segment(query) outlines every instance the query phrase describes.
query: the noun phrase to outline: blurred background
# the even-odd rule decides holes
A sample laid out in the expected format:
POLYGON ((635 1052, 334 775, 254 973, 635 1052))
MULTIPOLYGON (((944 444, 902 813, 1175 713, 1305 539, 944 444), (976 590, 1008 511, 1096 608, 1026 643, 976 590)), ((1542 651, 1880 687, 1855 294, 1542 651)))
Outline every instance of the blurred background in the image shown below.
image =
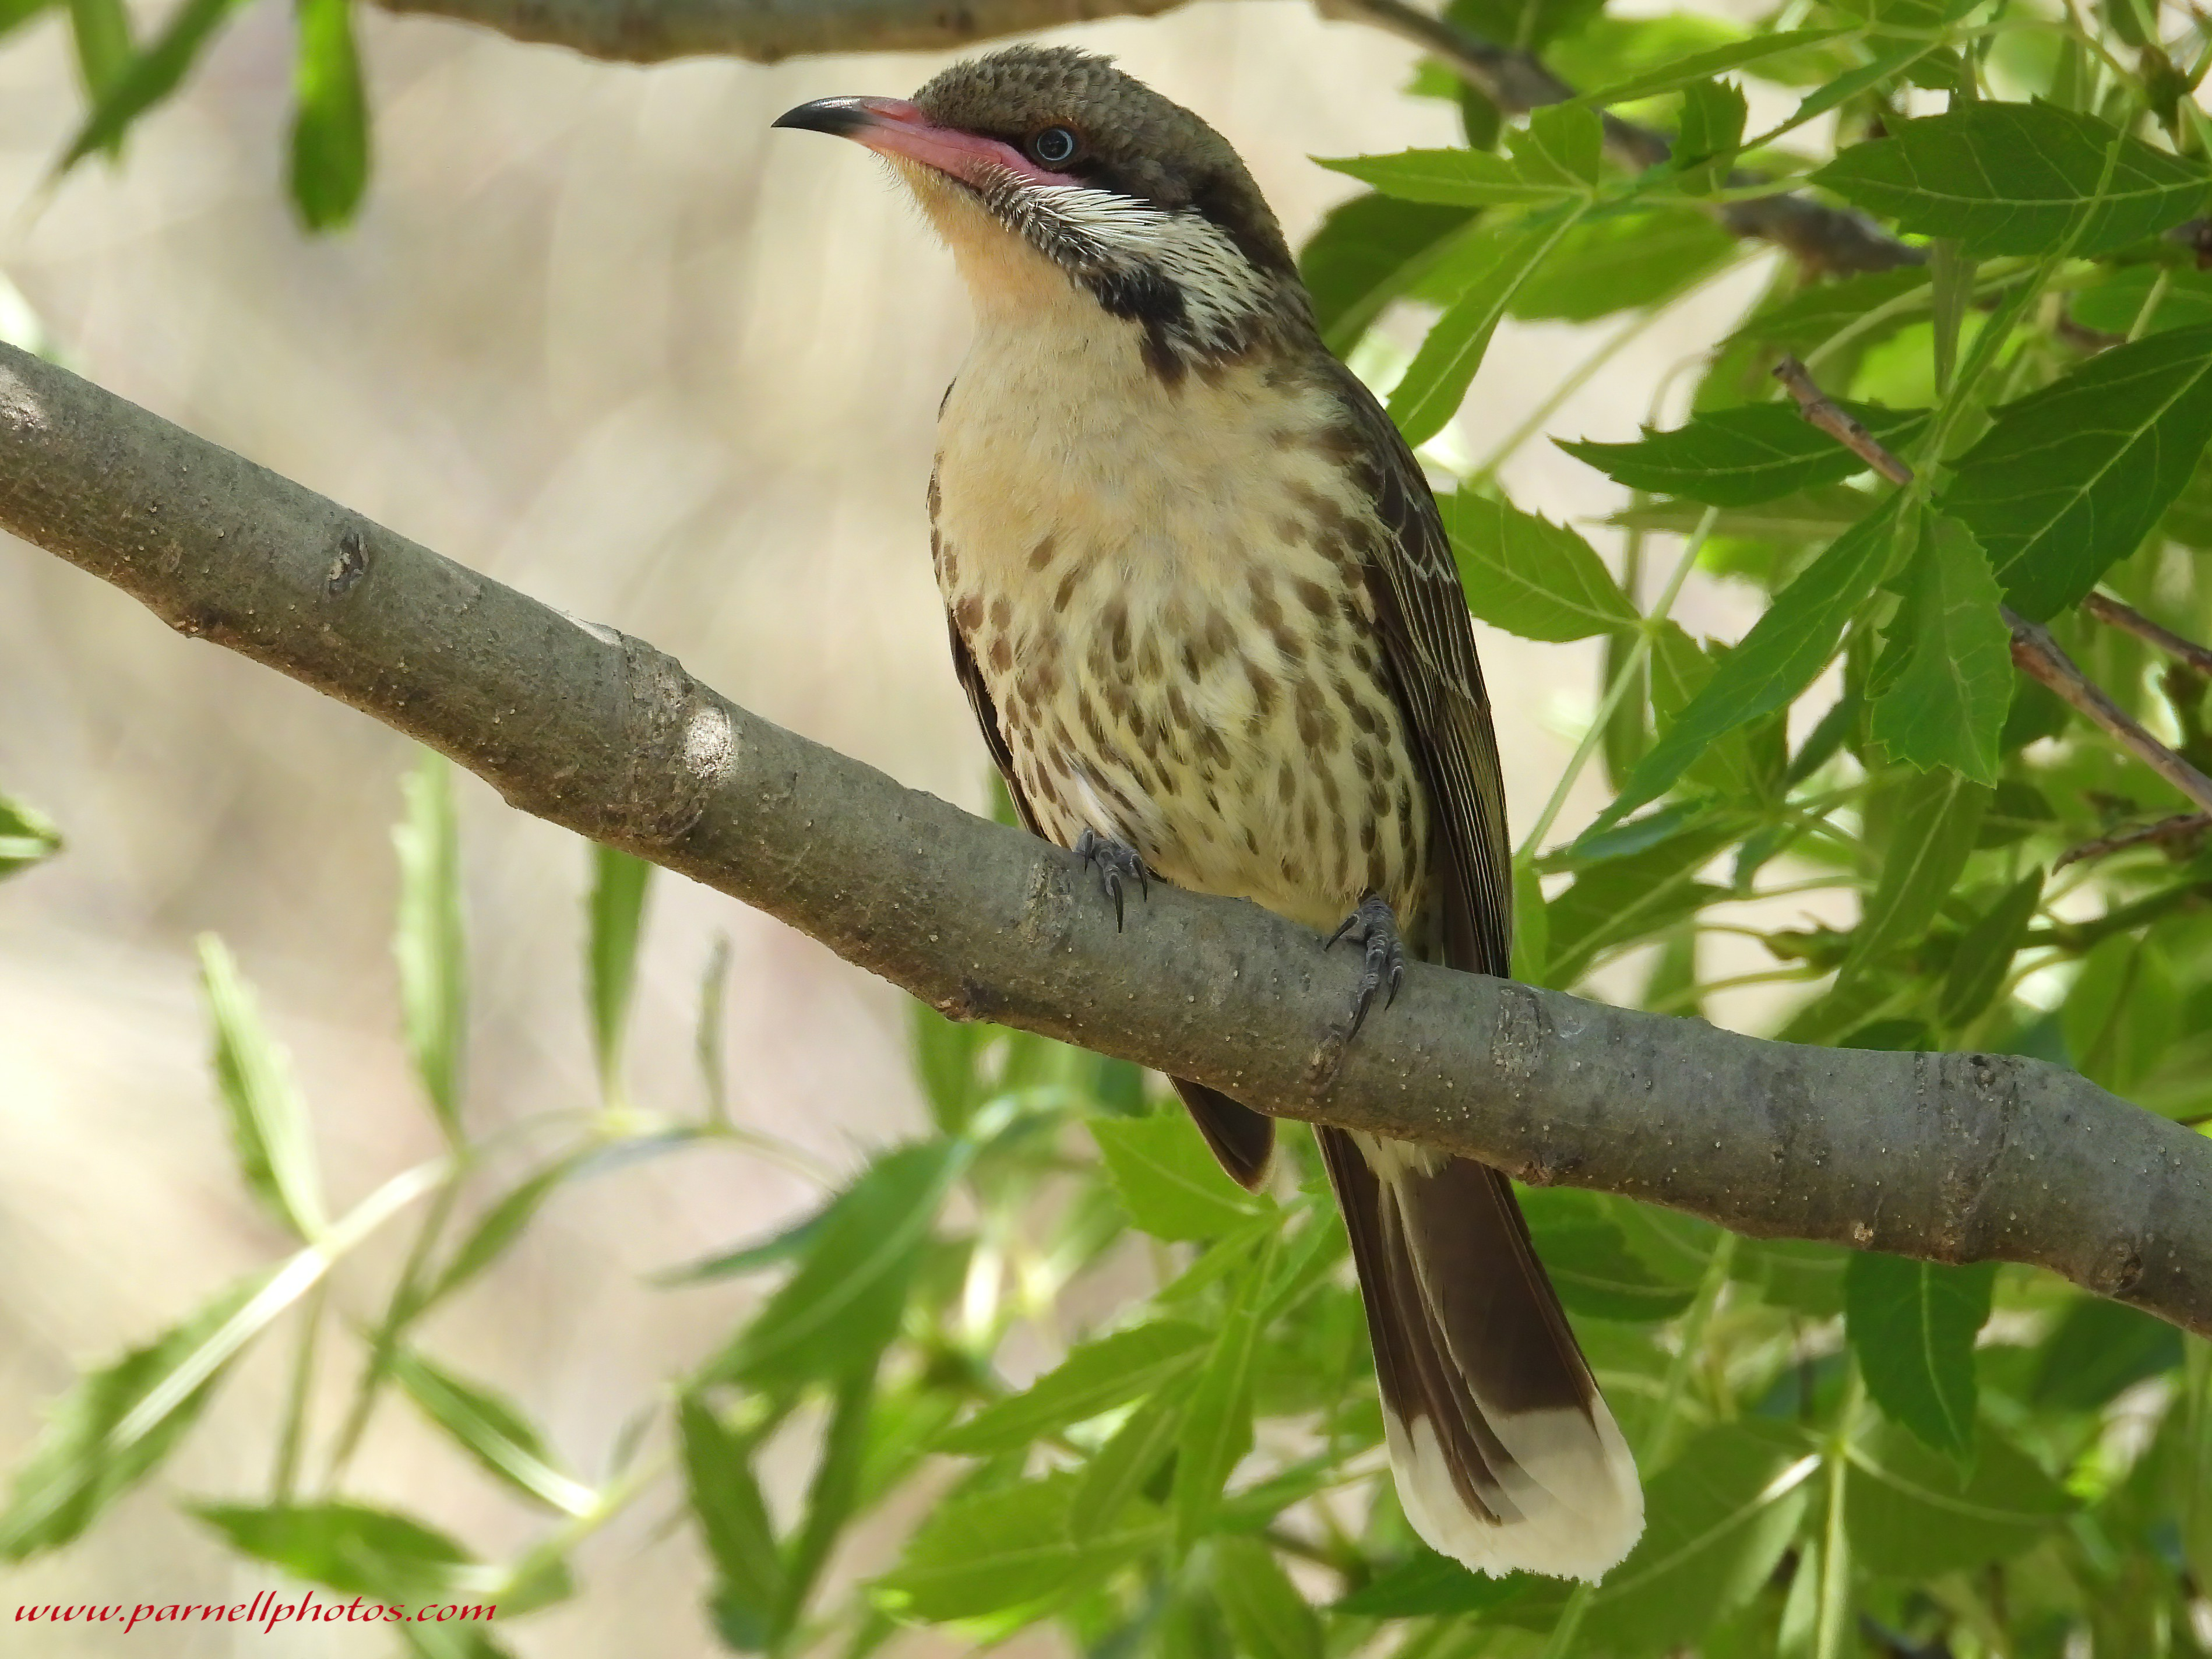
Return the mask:
MULTIPOLYGON (((789 105, 836 92, 908 93, 945 60, 914 55, 617 68, 437 21, 361 15, 378 148, 368 205, 353 229, 319 240, 299 231, 281 186, 292 26, 280 8, 248 9, 179 97, 133 132, 125 160, 47 181, 83 110, 62 31, 50 16, 0 49, 0 323, 106 387, 556 605, 651 640, 743 704, 921 788, 980 809, 988 763, 948 665, 922 507, 937 399, 963 353, 969 320, 952 271, 883 171, 852 147, 767 127, 789 105)), ((15 1463, 76 1367, 116 1352, 287 1246, 240 1191, 212 1097, 192 941, 214 931, 235 951, 311 1099, 335 1206, 438 1148, 402 1056, 389 945, 404 742, 357 714, 162 625, 117 591, 0 536, 0 784, 59 823, 67 852, 0 890, 0 1462, 15 1463)), ((809 1205, 805 1179, 732 1150, 708 1150, 614 1171, 562 1194, 509 1264, 432 1322, 439 1350, 520 1398, 586 1478, 602 1471, 624 1417, 719 1340, 744 1287, 654 1291, 642 1276, 763 1232, 809 1205)), ((694 1110, 691 1039, 700 976, 720 934, 732 949, 725 1029, 734 1109, 841 1170, 920 1122, 900 994, 734 902, 669 878, 655 888, 630 1055, 641 1109, 694 1110)), ((1352 184, 1306 159, 1450 140, 1451 105, 1402 97, 1412 49, 1367 29, 1321 23, 1303 0, 1213 0, 1165 17, 1062 30, 1207 116, 1246 157, 1296 243, 1352 184)), ((596 1099, 580 984, 585 848, 459 780, 473 975, 467 1110, 481 1123, 596 1099)), ((177 1460, 77 1547, 0 1577, 0 1618, 23 1601, 244 1600, 281 1582, 227 1555, 172 1504, 258 1482, 285 1377, 274 1350, 252 1358, 177 1460)), ((579 1596, 501 1634, 526 1655, 704 1652, 700 1560, 671 1503, 630 1512, 586 1548, 579 1596)), ((1595 701, 1596 646, 1541 647, 1481 629, 1516 819, 1539 810, 1595 701)), ((1769 255, 1748 250, 1740 268, 1638 338, 1546 422, 1559 435, 1626 439, 1767 279, 1769 255)), ((541 1523, 386 1407, 356 1464, 356 1484, 495 1551, 519 1547, 541 1523)), ((1443 454, 1481 459, 1528 416, 1583 331, 1507 324, 1443 454)), ((133 1632, 134 1651, 167 1655, 385 1652, 380 1634, 162 1627, 133 1632)), ((1583 521, 1618 506, 1614 487, 1538 438, 1500 476, 1520 506, 1583 521)), ((1696 578, 1676 611, 1692 632, 1735 637, 1753 609, 1696 578)), ((79 1629, 0 1639, 8 1652, 106 1654, 118 1638, 79 1629)), ((336 1279, 337 1303, 393 1270, 382 1243, 336 1279)), ((1570 834, 1601 804, 1595 768, 1559 825, 1570 834)))

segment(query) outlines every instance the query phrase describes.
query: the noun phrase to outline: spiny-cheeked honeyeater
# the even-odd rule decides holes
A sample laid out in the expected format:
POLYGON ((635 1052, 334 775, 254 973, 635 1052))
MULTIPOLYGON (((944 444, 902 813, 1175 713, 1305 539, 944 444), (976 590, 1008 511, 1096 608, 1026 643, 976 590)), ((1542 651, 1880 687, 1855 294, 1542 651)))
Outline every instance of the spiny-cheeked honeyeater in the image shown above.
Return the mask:
MULTIPOLYGON (((957 668, 1019 813, 1031 830, 1092 860, 1115 902, 1149 874, 1201 892, 1240 896, 1364 947, 1352 1024, 1401 970, 1401 950, 1475 973, 1507 972, 1512 901, 1502 778, 1468 612, 1436 506, 1420 469, 1368 391, 1325 348, 1279 226, 1231 147, 1202 121, 1100 59, 1070 49, 1019 46, 945 70, 908 100, 857 96, 805 104, 777 123, 850 137, 888 160, 951 251, 974 301, 975 340, 942 405, 931 507, 934 556, 957 668)), ((1430 1545, 1472 1567, 1594 1579, 1623 1558, 1642 1528, 1642 1498, 1632 1460, 1570 1330, 1504 1175, 1413 1143, 1323 1127, 1318 1140, 1347 1224, 1373 1341, 1392 1465, 1407 1516, 1430 1545)), ((1256 1186, 1269 1164, 1273 1120, 1211 1089, 1175 1085, 1230 1175, 1256 1186)))

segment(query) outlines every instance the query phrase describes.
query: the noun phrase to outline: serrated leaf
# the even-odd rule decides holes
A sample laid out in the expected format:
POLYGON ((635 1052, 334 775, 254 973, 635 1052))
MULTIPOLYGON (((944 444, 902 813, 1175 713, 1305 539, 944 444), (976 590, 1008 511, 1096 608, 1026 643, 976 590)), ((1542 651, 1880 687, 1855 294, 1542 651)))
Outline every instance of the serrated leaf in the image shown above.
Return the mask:
POLYGON ((1480 1614, 1502 1606, 1524 1593, 1531 1580, 1519 1572, 1496 1577, 1475 1574, 1455 1560, 1423 1547, 1410 1557, 1383 1571, 1333 1605, 1330 1612, 1350 1616, 1376 1618, 1408 1618, 1480 1614))
POLYGON ((2212 433, 2212 325, 2161 332, 2097 355, 2049 386, 1997 411, 1988 432, 1960 459, 1941 505, 1970 528, 1986 550, 2011 606, 2032 620, 2045 620, 2079 601, 2112 564, 2133 552, 2187 484, 2212 433))
POLYGON ((594 1051, 603 1094, 611 1098, 618 1092, 622 1048, 635 988, 636 963, 653 864, 618 849, 593 842, 591 851, 594 881, 586 904, 586 977, 594 1051))
POLYGON ((1456 412, 1475 376, 1494 331, 1523 283, 1559 245, 1580 216, 1579 204, 1565 212, 1542 215, 1514 231, 1486 239, 1481 269, 1435 324, 1389 398, 1389 413, 1409 444, 1419 446, 1441 431, 1456 412))
POLYGON ((351 222, 366 190, 370 159, 368 112, 351 18, 350 0, 295 0, 298 30, 294 78, 295 106, 290 149, 289 190, 304 224, 313 232, 331 229, 351 222))
POLYGON ((787 1587, 784 1564, 767 1509, 751 1467, 752 1443, 726 1428, 708 1404, 695 1393, 686 1392, 678 1401, 678 1424, 683 1465, 690 1499, 690 1506, 719 1578, 714 1602, 718 1628, 741 1651, 763 1651, 787 1587))
POLYGON ((1682 115, 1672 161, 1684 191, 1703 195, 1724 185, 1742 140, 1748 104, 1742 91, 1731 83, 1699 78, 1685 85, 1682 115))
POLYGON ((1647 1323, 1670 1318, 1684 1311, 1694 1297, 1694 1288, 1663 1281, 1630 1249, 1624 1233, 1596 1194, 1565 1189, 1540 1189, 1522 1194, 1522 1205, 1537 1253, 1567 1310, 1584 1317, 1647 1323))
POLYGON ((1973 1353, 1976 1340, 1989 1315, 1995 1273, 1993 1262, 1955 1267, 1865 1252, 1852 1258, 1844 1277, 1846 1334, 1870 1395, 1893 1420, 1903 1424, 1929 1447, 1955 1457, 1964 1457, 1974 1445, 1977 1394, 1973 1353))
POLYGON ((1927 315, 1932 306, 1930 274, 1925 264, 1887 271, 1859 275, 1790 291, 1785 296, 1759 309, 1727 337, 1723 350, 1750 341, 1802 355, 1810 355, 1844 328, 1863 323, 1879 311, 1882 321, 1857 337, 1870 344, 1927 315))
POLYGON ((993 1402, 941 1437, 937 1449, 961 1455, 986 1455, 1018 1449, 1154 1391, 1170 1379, 1195 1368, 1212 1336, 1196 1325, 1163 1320, 1077 1345, 1060 1364, 1020 1393, 993 1402))
POLYGON ((326 1224, 307 1109, 291 1073, 289 1056, 264 1025, 255 998, 220 939, 206 933, 198 941, 203 991, 207 1001, 214 1037, 213 1065, 241 1176, 249 1189, 270 1212, 303 1240, 317 1237, 326 1224))
POLYGON ((142 115, 172 94, 213 35, 241 0, 185 0, 172 13, 159 34, 142 49, 132 51, 122 7, 107 0, 72 0, 71 11, 82 64, 94 104, 55 170, 64 173, 94 152, 116 150, 127 131, 142 115))
POLYGON ((281 1568, 290 1576, 338 1591, 403 1604, 462 1588, 472 1563, 468 1552, 453 1539, 417 1521, 392 1512, 350 1503, 260 1507, 210 1504, 192 1506, 195 1513, 222 1534, 236 1552, 281 1568))
POLYGON ((1967 1025, 1987 1008, 2002 986, 2040 901, 2045 873, 2039 867, 2010 888, 1961 937, 1946 971, 1938 1006, 1939 1018, 1954 1028, 1967 1025))
POLYGON ((896 1331, 920 1255, 947 1188, 972 1155, 965 1143, 940 1141, 902 1147, 882 1155, 836 1200, 798 1269, 707 1370, 708 1376, 755 1384, 839 1379, 872 1363, 896 1331))
POLYGON ((443 1272, 422 1299, 423 1309, 447 1297, 487 1269, 509 1248, 546 1200, 578 1167, 583 1155, 572 1153, 560 1157, 525 1179, 488 1209, 450 1257, 443 1272))
POLYGON ((1786 586, 1638 763, 1615 801, 1600 816, 1596 828, 1606 829, 1670 788, 1711 744, 1743 725, 1785 708, 1812 683, 1835 653, 1844 627, 1875 591, 1892 558, 1896 516, 1885 507, 1846 532, 1786 586))
POLYGON ((1530 112, 1526 126, 1508 137, 1508 150, 1527 177, 1554 179, 1563 185, 1590 189, 1597 184, 1601 167, 1603 133, 1602 121, 1595 111, 1568 102, 1540 106, 1530 112))
POLYGON ((1480 618, 1523 638, 1563 642, 1637 624, 1639 616, 1591 547, 1572 529, 1520 511, 1501 499, 1490 499, 1461 491, 1445 497, 1439 504, 1470 607, 1480 618))
POLYGON ((1561 178, 1547 167, 1532 178, 1513 159, 1486 151, 1455 148, 1411 150, 1384 155, 1319 158, 1322 165, 1360 180, 1383 194, 1406 203, 1465 208, 1502 205, 1548 205, 1581 194, 1580 185, 1572 178, 1561 178))
POLYGON ((393 948, 399 974, 404 1030, 411 1060, 434 1113, 450 1139, 460 1139, 461 1060, 466 1017, 467 963, 461 904, 458 839, 450 763, 426 750, 414 771, 403 781, 406 814, 392 832, 400 869, 400 889, 393 948))
POLYGON ((1225 1482, 1253 1443, 1252 1384, 1261 1326, 1257 1304, 1276 1252, 1272 1235, 1255 1261, 1242 1273, 1206 1359, 1193 1387, 1178 1441, 1171 1495, 1174 1536, 1178 1548, 1186 1548, 1210 1530, 1225 1482))
POLYGON ((1629 213, 1583 220, 1569 233, 1513 298, 1507 314, 1518 320, 1589 321, 1613 313, 1659 305, 1685 291, 1726 262, 1742 245, 1711 216, 1698 211, 1677 209, 1650 213, 1629 213))
POLYGON ((1352 198, 1332 209, 1298 253, 1300 276, 1313 302, 1316 325, 1327 344, 1340 356, 1350 350, 1390 301, 1407 292, 1474 218, 1467 208, 1412 202, 1378 192, 1352 198))
POLYGON ((1806 1482, 1819 1463, 1801 1435, 1778 1425, 1744 1421, 1708 1429, 1690 1439, 1674 1461, 1647 1482, 1645 1531, 1628 1558, 1609 1573, 1589 1602, 1582 1638, 1591 1653, 1630 1647, 1643 1654, 1692 1645, 1723 1615, 1747 1601, 1765 1583, 1799 1525, 1808 1499, 1806 1482))
POLYGON ((1956 1460, 1929 1449, 1902 1427, 1887 1424, 1850 1448, 1845 1493, 1846 1522, 1853 1555, 1866 1570, 1878 1575, 1919 1581, 2018 1554, 2047 1533, 2071 1506, 2063 1491, 2014 1444, 1984 1428, 1974 1446, 1969 1474, 1956 1460))
POLYGON ((204 1407, 227 1365, 227 1358, 149 1422, 143 1421, 149 1400, 165 1389, 246 1304, 261 1281, 257 1279, 230 1286, 160 1337, 82 1376, 51 1407, 46 1429, 16 1472, 4 1510, 0 1509, 0 1560, 18 1561, 78 1538, 107 1504, 141 1480, 167 1455, 204 1407))
POLYGON ((900 1565, 873 1585, 877 1601, 902 1616, 932 1622, 973 1617, 1048 1601, 1078 1582, 1095 1582, 1166 1539, 1166 1522, 1153 1510, 1133 1504, 1113 1528, 1077 1543, 1068 1530, 1067 1516, 1076 1477, 1060 1473, 942 1504, 909 1539, 900 1565))
POLYGON ((1313 1608, 1294 1586, 1269 1547, 1255 1537, 1224 1536, 1213 1544, 1213 1586, 1242 1659, 1322 1659, 1323 1650, 1321 1623, 1313 1608))
POLYGON ((1562 989, 1574 983, 1603 951, 1656 934, 1710 901, 1715 890, 1697 881, 1698 873, 1734 836, 1734 825, 1717 822, 1698 823, 1643 851, 1588 866, 1548 906, 1548 982, 1562 989))
MULTIPOLYGON (((1566 452, 1631 489, 1679 496, 1715 507, 1747 507, 1843 480, 1867 469, 1864 462, 1802 419, 1792 407, 1772 403, 1737 406, 1702 414, 1683 427, 1663 432, 1647 431, 1643 441, 1628 444, 1555 441, 1566 452)), ((1862 403, 1840 404, 1892 449, 1910 445, 1929 418, 1926 410, 1896 410, 1862 403)))
POLYGON ((1849 981, 1895 947, 1918 937, 1935 920, 1971 854, 1993 792, 1948 770, 1909 775, 1900 786, 1894 810, 1897 830, 1883 860, 1878 885, 1863 904, 1861 920, 1839 978, 1849 981))
POLYGON ((562 1472, 543 1437, 512 1402, 482 1385, 465 1380, 420 1354, 403 1348, 393 1352, 388 1363, 391 1374, 428 1418, 445 1431, 488 1472, 528 1497, 574 1516, 588 1513, 596 1498, 592 1489, 562 1472))
POLYGON ((2069 244, 2075 257, 2094 257, 2155 234, 2197 212, 2209 191, 2201 168, 2127 136, 2095 117, 2050 105, 1973 101, 1941 114, 1892 124, 1886 137, 1852 146, 1813 176, 1814 181, 1869 211, 1893 217, 1906 232, 1957 237, 1970 258, 2051 253, 2069 244), (2113 144, 2120 150, 2107 188, 2099 192, 2113 144))
POLYGON ((56 826, 26 805, 0 794, 0 879, 4 879, 52 856, 61 849, 64 840, 56 826))
POLYGON ((1080 1471, 1066 1520, 1071 1535, 1080 1542, 1110 1530, 1174 1450, 1182 1431, 1192 1378, 1179 1372, 1135 1408, 1080 1471))
POLYGON ((1685 56, 1577 99, 1578 104, 1603 106, 1639 100, 1680 89, 1713 76, 1828 41, 1844 32, 1836 29, 1814 28, 1760 34, 1685 56))
POLYGON ((1213 1238, 1251 1219, 1262 1203, 1237 1187, 1223 1171, 1186 1114, 1177 1110, 1137 1119, 1091 1119, 1088 1126, 1102 1152, 1110 1181, 1137 1228, 1156 1237, 1177 1241, 1213 1238))
POLYGON ((1872 705, 1870 732, 1891 761, 1927 769, 1946 766, 1978 783, 1994 785, 1998 779, 1998 738, 2010 704, 2014 678, 2009 629, 2001 616, 2001 592, 1983 550, 1966 527, 1944 514, 1923 514, 1920 544, 1902 581, 1903 602, 1888 632, 1898 661, 1875 676, 1883 687, 1872 705))

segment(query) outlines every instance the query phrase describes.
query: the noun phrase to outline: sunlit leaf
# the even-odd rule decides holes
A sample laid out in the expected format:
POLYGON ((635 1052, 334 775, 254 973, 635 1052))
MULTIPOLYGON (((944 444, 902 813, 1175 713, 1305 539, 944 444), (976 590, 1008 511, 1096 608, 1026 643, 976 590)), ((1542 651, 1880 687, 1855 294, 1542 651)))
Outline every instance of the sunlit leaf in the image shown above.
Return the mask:
POLYGON ((450 1138, 459 1139, 463 1040, 465 1033, 467 969, 451 766, 443 757, 426 750, 414 771, 403 781, 407 812, 392 831, 402 878, 393 950, 398 965, 404 1035, 415 1069, 438 1120, 450 1138))
POLYGON ((0 794, 0 879, 3 879, 47 859, 61 849, 64 841, 58 829, 40 814, 20 802, 0 794))
MULTIPOLYGON (((1815 28, 1763 33, 1683 57, 1580 97, 1579 102, 1599 106, 1627 102, 1679 89, 1729 71, 1738 70, 1834 39, 1841 31, 1815 28)), ((1741 134, 1741 119, 1735 126, 1741 134)))
MULTIPOLYGON (((1793 407, 1771 403, 1740 406, 1702 414, 1680 428, 1648 433, 1639 442, 1626 444, 1559 441, 1559 447, 1628 488, 1680 496, 1719 507, 1752 506, 1825 484, 1836 483, 1866 469, 1864 462, 1799 416, 1793 407)), ((1881 441, 1893 448, 1909 444, 1928 419, 1925 410, 1893 410, 1870 404, 1848 404, 1842 405, 1881 441)))
POLYGON ((1146 1324, 1076 1346, 1061 1363, 1021 1393, 991 1403, 941 1437, 939 1449, 964 1455, 986 1455, 1016 1449, 1151 1393, 1170 1377, 1195 1368, 1212 1337, 1198 1326, 1166 1320, 1146 1324))
POLYGON ((1924 933, 1950 892, 1975 845, 1980 823, 1991 798, 1991 791, 1946 769, 1922 775, 1909 775, 1899 787, 1894 809, 1897 829, 1882 864, 1875 890, 1866 899, 1843 975, 1850 978, 1893 948, 1924 933))
POLYGON ((467 1550, 449 1536, 410 1517, 354 1503, 335 1502, 318 1504, 256 1506, 209 1504, 193 1507, 239 1553, 279 1567, 291 1576, 337 1591, 398 1603, 432 1600, 462 1587, 471 1560, 467 1550))
POLYGON ((1229 1475, 1253 1443, 1252 1382, 1261 1325, 1257 1304, 1274 1253, 1272 1241, 1240 1279, 1191 1394, 1177 1448, 1171 1498, 1175 1536, 1179 1547, 1186 1547, 1208 1531, 1229 1475))
POLYGON ((1606 315, 1659 305, 1684 292, 1726 263, 1742 244, 1705 213, 1680 209, 1583 220, 1567 234, 1510 302, 1508 313, 1518 320, 1589 321, 1606 315))
POLYGON ((1945 514, 1922 514, 1920 543, 1902 580, 1903 602, 1888 632, 1894 659, 1877 667, 1870 732, 1891 760, 1925 769, 1946 766, 1978 783, 1994 785, 1997 780, 1999 738, 2014 684, 2008 628, 2000 614, 2001 593, 1987 558, 1970 532, 1945 514))
POLYGON ((1241 1656, 1248 1659, 1322 1659, 1323 1650, 1320 1620, 1265 1543, 1249 1536, 1224 1536, 1213 1544, 1214 1589, 1241 1656))
POLYGON ((636 963, 653 865, 617 848, 594 843, 592 848, 593 882, 586 906, 587 932, 586 954, 586 987, 594 1050, 603 1092, 612 1097, 618 1091, 621 1052, 635 988, 636 963))
POLYGON ((687 1392, 678 1401, 678 1429, 691 1510, 719 1579, 713 1601, 718 1626, 732 1644, 745 1651, 763 1651, 787 1587, 783 1559, 751 1466, 752 1443, 730 1431, 699 1395, 687 1392))
POLYGON ((489 1473, 538 1502, 574 1516, 586 1512, 595 1495, 590 1488, 563 1472, 544 1439, 513 1402, 481 1384, 467 1381, 417 1352, 400 1348, 388 1360, 390 1372, 424 1414, 453 1437, 489 1473))
POLYGON ((1250 1219, 1259 1201, 1237 1186, 1222 1170, 1186 1114, 1179 1110, 1135 1119, 1091 1119, 1087 1126, 1100 1148, 1109 1178, 1138 1229, 1162 1239, 1190 1240, 1214 1237, 1250 1219))
POLYGON ((1132 1504, 1112 1528, 1076 1543, 1066 1524, 1076 1480, 1072 1474, 1060 1474, 941 1504, 909 1539, 899 1567, 875 1583, 877 1600, 906 1617, 929 1621, 969 1617, 1040 1601, 1067 1589, 1073 1581, 1101 1579, 1125 1561, 1166 1540, 1166 1522, 1158 1511, 1132 1504))
POLYGON ((292 198, 304 223, 311 230, 330 230, 352 221, 364 193, 370 164, 369 119, 358 53, 353 33, 350 0, 295 0, 298 29, 294 80, 295 102, 289 182, 292 198))
POLYGON ((198 940, 202 982, 214 1030, 214 1070, 229 1125, 234 1149, 246 1185, 267 1209, 304 1240, 319 1236, 325 1222, 307 1105, 292 1076, 289 1055, 264 1025, 256 1000, 222 942, 210 933, 198 940))
POLYGON ((1459 491, 1439 501, 1468 603, 1480 619, 1525 638, 1563 642, 1637 624, 1638 613, 1589 544, 1572 529, 1520 511, 1504 501, 1459 491))
POLYGON ((1378 192, 1353 197, 1330 210, 1299 253, 1300 276, 1314 303, 1316 323, 1327 343, 1340 356, 1351 349, 1392 299, 1407 292, 1474 219, 1467 208, 1413 202, 1378 192))

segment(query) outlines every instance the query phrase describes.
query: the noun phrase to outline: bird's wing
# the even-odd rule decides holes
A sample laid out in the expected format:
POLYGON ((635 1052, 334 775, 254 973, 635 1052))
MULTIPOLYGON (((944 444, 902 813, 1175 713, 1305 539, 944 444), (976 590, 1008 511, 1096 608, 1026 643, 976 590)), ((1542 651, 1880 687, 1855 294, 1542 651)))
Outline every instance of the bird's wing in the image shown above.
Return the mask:
POLYGON ((1358 426, 1359 450, 1375 510, 1390 538, 1366 567, 1386 670, 1392 679, 1441 831, 1441 904, 1445 962, 1456 969, 1504 976, 1510 967, 1513 894, 1504 787, 1489 703, 1478 660, 1467 601, 1438 509, 1419 465, 1387 415, 1358 378, 1339 366, 1340 394, 1358 426))

